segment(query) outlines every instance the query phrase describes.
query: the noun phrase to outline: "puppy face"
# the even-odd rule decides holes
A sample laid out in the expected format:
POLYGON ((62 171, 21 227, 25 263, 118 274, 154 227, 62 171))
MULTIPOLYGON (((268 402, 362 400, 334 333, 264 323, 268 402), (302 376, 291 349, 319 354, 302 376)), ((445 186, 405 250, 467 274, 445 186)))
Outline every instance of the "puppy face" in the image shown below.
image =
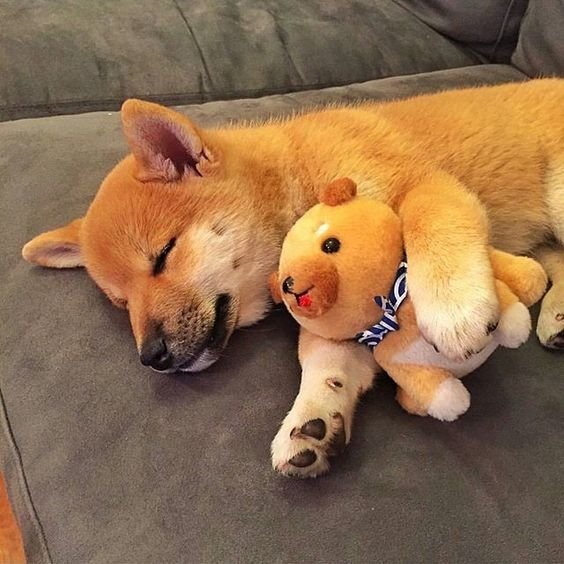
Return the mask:
POLYGON ((23 255, 29 261, 47 266, 62 267, 84 265, 93 279, 116 306, 127 308, 141 361, 159 371, 196 371, 204 369, 217 360, 235 328, 256 322, 267 312, 269 301, 266 279, 277 261, 278 244, 260 215, 253 213, 252 200, 247 196, 248 186, 237 174, 231 174, 227 163, 220 161, 218 154, 186 118, 153 104, 133 102, 123 112, 125 131, 133 153, 116 166, 103 183, 85 217, 64 228, 39 236, 24 247, 23 255))
POLYGON ((355 198, 343 203, 338 199, 330 200, 331 204, 319 204, 307 212, 291 229, 283 244, 274 296, 278 295, 298 322, 312 332, 323 337, 340 340, 351 338, 356 334, 379 320, 382 313, 372 299, 377 295, 386 295, 392 284, 402 253, 401 228, 399 218, 386 205, 370 200, 355 198))

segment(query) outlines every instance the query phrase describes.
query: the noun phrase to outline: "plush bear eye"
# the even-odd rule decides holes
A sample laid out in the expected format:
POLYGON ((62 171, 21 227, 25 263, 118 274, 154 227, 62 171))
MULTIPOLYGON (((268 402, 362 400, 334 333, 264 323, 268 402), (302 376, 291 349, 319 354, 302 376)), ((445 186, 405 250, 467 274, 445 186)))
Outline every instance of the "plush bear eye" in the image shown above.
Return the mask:
POLYGON ((335 238, 328 238, 323 242, 322 247, 322 251, 327 254, 335 253, 339 251, 341 245, 339 240, 335 238))

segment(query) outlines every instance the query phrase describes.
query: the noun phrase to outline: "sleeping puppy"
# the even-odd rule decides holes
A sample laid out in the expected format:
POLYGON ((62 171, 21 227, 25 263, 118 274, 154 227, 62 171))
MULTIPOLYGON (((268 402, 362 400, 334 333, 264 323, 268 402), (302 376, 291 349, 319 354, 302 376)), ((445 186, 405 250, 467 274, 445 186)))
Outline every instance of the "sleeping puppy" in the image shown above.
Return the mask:
MULTIPOLYGON (((537 331, 543 345, 564 348, 564 80, 546 79, 523 83, 446 92, 400 101, 317 111, 280 122, 202 130, 184 116, 160 106, 136 100, 127 101, 122 108, 123 129, 132 152, 109 173, 85 216, 64 227, 38 236, 24 247, 23 256, 32 263, 59 268, 83 266, 116 306, 127 308, 142 363, 160 371, 197 371, 214 363, 235 328, 256 322, 269 310, 268 275, 275 269, 283 237, 295 220, 317 201, 319 189, 337 177, 350 176, 357 182, 360 194, 386 202, 402 219, 406 249, 413 262, 409 275, 411 298, 423 337, 447 357, 456 360, 486 347, 491 338, 488 328, 499 321, 499 307, 488 251, 489 242, 503 250, 518 254, 535 252, 552 278, 552 287, 545 298, 537 331)), ((370 387, 376 368, 372 355, 359 345, 339 344, 305 335, 300 348, 303 371, 301 392, 281 428, 275 455, 278 460, 290 460, 296 453, 291 431, 319 418, 330 431, 314 440, 321 457, 329 457, 332 438, 339 433, 350 439, 352 415, 359 391, 370 387), (348 414, 339 428, 329 425, 334 408, 324 388, 327 375, 338 376, 350 392, 344 396, 341 412, 348 414)), ((303 475, 316 470, 304 466, 303 475)))

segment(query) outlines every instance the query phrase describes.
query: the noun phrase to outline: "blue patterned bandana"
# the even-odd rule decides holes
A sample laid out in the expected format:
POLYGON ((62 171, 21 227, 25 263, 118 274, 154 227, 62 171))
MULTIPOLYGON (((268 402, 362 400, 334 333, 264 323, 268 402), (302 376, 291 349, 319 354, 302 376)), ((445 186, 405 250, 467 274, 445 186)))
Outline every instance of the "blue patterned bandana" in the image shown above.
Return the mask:
POLYGON ((381 321, 355 336, 355 338, 359 343, 367 345, 372 349, 378 345, 390 331, 398 331, 399 327, 397 316, 397 311, 407 296, 407 263, 404 257, 398 268, 396 276, 391 292, 391 296, 388 298, 384 296, 377 296, 373 299, 377 305, 385 311, 381 321))

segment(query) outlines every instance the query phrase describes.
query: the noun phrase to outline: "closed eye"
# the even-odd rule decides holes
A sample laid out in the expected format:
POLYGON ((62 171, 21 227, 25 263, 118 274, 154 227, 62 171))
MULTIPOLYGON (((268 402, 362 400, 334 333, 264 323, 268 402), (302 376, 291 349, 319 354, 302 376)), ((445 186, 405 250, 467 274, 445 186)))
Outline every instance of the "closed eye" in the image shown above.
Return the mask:
POLYGON ((173 237, 162 249, 159 253, 154 261, 153 268, 153 275, 155 276, 161 273, 164 269, 166 265, 166 261, 167 257, 170 252, 174 247, 176 243, 176 238, 173 237))

